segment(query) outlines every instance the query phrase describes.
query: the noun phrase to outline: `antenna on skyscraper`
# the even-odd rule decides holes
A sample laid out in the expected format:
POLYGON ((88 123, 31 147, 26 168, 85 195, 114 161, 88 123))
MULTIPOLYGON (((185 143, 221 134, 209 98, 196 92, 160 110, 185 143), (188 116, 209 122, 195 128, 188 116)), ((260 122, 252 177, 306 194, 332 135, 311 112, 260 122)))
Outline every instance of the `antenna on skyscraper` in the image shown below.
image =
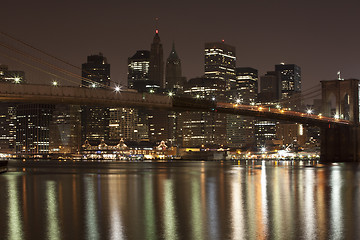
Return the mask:
POLYGON ((159 17, 156 17, 155 20, 155 25, 156 33, 158 33, 158 25, 159 17))

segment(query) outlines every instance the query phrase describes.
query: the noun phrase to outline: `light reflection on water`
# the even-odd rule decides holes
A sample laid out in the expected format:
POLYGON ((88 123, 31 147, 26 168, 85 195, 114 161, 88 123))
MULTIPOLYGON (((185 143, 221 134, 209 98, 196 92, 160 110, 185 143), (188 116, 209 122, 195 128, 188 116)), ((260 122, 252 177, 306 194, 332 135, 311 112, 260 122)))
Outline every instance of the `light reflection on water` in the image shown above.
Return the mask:
POLYGON ((4 214, 0 215, 0 235, 8 239, 258 239, 355 239, 360 237, 360 172, 359 164, 320 165, 315 162, 253 161, 229 162, 178 162, 73 163, 10 163, 9 172, 0 175, 1 192, 0 201, 4 214))

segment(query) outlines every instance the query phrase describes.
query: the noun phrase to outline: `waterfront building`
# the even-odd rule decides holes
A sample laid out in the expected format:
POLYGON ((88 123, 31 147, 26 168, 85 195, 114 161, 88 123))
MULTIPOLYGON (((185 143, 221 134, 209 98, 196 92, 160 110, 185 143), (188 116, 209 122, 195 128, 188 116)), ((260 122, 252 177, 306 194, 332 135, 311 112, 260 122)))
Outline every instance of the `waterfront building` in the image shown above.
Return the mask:
MULTIPOLYGON (((221 147, 222 145, 226 145, 226 117, 225 115, 212 112, 183 112, 179 117, 179 129, 181 129, 182 135, 182 147, 221 147)), ((190 97, 194 98, 194 101, 205 99, 215 101, 224 101, 225 97, 225 81, 219 79, 199 78, 195 78, 189 80, 184 87, 184 93, 190 97)))
POLYGON ((16 114, 17 123, 16 130, 16 153, 33 154, 44 154, 49 153, 49 136, 50 132, 49 127, 52 116, 54 105, 46 104, 18 104, 16 114))
POLYGON ((149 79, 150 54, 150 51, 146 50, 138 50, 133 56, 128 58, 128 88, 137 90, 140 92, 146 92, 150 90, 146 87, 150 85, 151 85, 149 79))
MULTIPOLYGON (((17 126, 16 121, 16 104, 12 103, 1 103, 0 106, 0 151, 3 152, 12 153, 15 151, 16 131, 17 126)), ((0 66, 0 82, 18 84, 25 83, 25 75, 24 71, 13 70, 9 70, 9 66, 2 64, 0 66)))
POLYGON ((269 144, 271 141, 276 139, 276 123, 275 121, 263 120, 257 120, 254 125, 255 125, 255 132, 256 144, 258 151, 260 151, 264 148, 269 150, 269 144))
POLYGON ((49 128, 50 134, 50 138, 49 149, 51 153, 78 153, 80 149, 81 141, 81 131, 80 106, 76 105, 67 105, 59 104, 55 105, 53 110, 49 128))
MULTIPOLYGON (((81 109, 81 127, 82 143, 86 140, 90 142, 99 143, 103 139, 107 140, 109 135, 109 108, 104 107, 82 106, 81 109)), ((97 55, 92 55, 87 57, 87 62, 82 65, 82 86, 92 88, 93 88, 95 92, 97 88, 106 88, 110 86, 110 64, 107 63, 107 59, 100 53, 97 55)))
POLYGON ((209 79, 219 79, 225 81, 226 85, 225 84, 226 90, 230 90, 231 85, 236 81, 235 66, 236 68, 236 49, 232 46, 227 44, 223 41, 221 42, 217 42, 205 43, 205 65, 204 63, 205 69, 205 77, 209 79))
POLYGON ((280 139, 283 141, 283 145, 286 146, 290 146, 290 148, 306 147, 305 146, 305 145, 307 138, 307 132, 303 125, 302 124, 294 123, 278 123, 276 127, 276 139, 280 139))
POLYGON ((137 127, 138 125, 138 110, 133 108, 110 108, 110 119, 109 124, 110 134, 109 138, 111 142, 117 142, 122 139, 129 141, 135 141, 139 140, 137 127))
MULTIPOLYGON (((234 96, 233 103, 247 105, 255 105, 257 101, 258 81, 258 70, 253 68, 245 67, 236 68, 236 80, 231 88, 232 94, 230 95, 234 96)), ((236 115, 227 115, 227 139, 229 147, 236 147, 247 148, 251 147, 255 145, 254 122, 254 118, 252 117, 236 115)))
POLYGON ((151 83, 159 87, 159 88, 163 88, 165 87, 164 74, 164 70, 163 49, 162 44, 161 42, 158 29, 156 29, 152 44, 151 45, 150 54, 149 79, 151 83))

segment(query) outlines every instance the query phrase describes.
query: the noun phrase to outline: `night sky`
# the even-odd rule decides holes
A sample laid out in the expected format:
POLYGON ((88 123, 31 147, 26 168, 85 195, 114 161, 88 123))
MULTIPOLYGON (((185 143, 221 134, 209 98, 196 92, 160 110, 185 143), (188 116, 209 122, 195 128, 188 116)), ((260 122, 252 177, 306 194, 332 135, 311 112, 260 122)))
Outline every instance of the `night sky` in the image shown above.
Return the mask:
MULTIPOLYGON (((80 67, 88 55, 102 52, 111 65, 111 77, 113 81, 126 83, 127 59, 140 49, 150 49, 155 29, 155 18, 159 16, 158 29, 164 49, 164 59, 168 58, 173 40, 175 43, 177 52, 182 61, 183 75, 188 79, 203 75, 204 69, 204 43, 223 40, 227 43, 236 47, 237 55, 237 67, 253 67, 259 70, 260 75, 274 69, 274 65, 281 62, 298 64, 302 69, 303 90, 316 84, 321 80, 337 79, 336 73, 340 70, 343 78, 360 78, 359 58, 360 48, 360 1, 324 1, 320 0, 304 1, 287 0, 211 1, 67 1, 19 1, 13 0, 2 2, 0 18, 2 31, 69 62, 80 67)), ((1 57, 1 63, 7 64, 5 59, 1 57)))

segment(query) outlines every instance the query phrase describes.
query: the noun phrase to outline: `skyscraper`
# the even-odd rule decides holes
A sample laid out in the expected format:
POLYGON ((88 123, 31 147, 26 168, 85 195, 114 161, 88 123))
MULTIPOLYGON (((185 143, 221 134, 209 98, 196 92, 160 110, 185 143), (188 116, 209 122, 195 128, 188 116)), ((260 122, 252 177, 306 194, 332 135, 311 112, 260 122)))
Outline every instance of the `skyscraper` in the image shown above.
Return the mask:
POLYGON ((222 42, 217 42, 205 43, 205 77, 207 78, 218 79, 222 80, 226 82, 226 90, 230 90, 230 86, 236 79, 235 75, 236 59, 236 54, 235 47, 225 44, 223 40, 222 42))
POLYGON ((152 44, 151 45, 150 56, 149 77, 151 83, 156 85, 160 87, 160 88, 164 88, 165 87, 164 74, 164 68, 163 53, 163 49, 158 32, 159 33, 158 29, 156 29, 152 44))
MULTIPOLYGON (((293 96, 295 94, 301 93, 301 68, 298 66, 294 64, 286 64, 282 63, 282 64, 275 65, 275 70, 280 76, 280 82, 281 98, 285 98, 293 96)), ((296 109, 300 108, 301 104, 301 98, 297 98, 292 101, 289 104, 288 102, 286 107, 296 109)))
MULTIPOLYGON (((231 86, 232 96, 234 96, 233 103, 248 105, 254 105, 257 101, 258 79, 258 70, 253 68, 245 67, 236 68, 236 82, 231 86)), ((228 145, 232 147, 250 147, 255 144, 254 122, 254 118, 252 117, 236 115, 227 115, 227 133, 228 145)))
MULTIPOLYGON (((0 148, 2 152, 14 152, 15 149, 16 133, 17 126, 16 121, 16 103, 1 103, 0 106, 0 148)), ((13 70, 9 70, 8 66, 2 64, 0 67, 0 82, 8 83, 12 83, 16 84, 25 83, 25 73, 22 71, 13 70)))
POLYGON ((167 59, 166 63, 165 88, 169 90, 178 92, 179 91, 181 92, 183 88, 185 82, 185 78, 183 77, 182 76, 181 61, 175 49, 175 44, 173 43, 172 49, 168 58, 167 59))
POLYGON ((146 50, 138 50, 132 57, 128 58, 128 88, 135 89, 141 92, 146 92, 147 90, 146 86, 149 84, 149 77, 150 55, 150 51, 146 50))
MULTIPOLYGON (((81 106, 81 124, 82 142, 88 140, 92 144, 97 144, 103 139, 107 140, 109 135, 109 108, 99 107, 85 106, 81 106)), ((92 55, 87 57, 87 62, 82 65, 82 86, 93 88, 95 92, 97 88, 105 88, 110 86, 110 64, 107 63, 107 59, 100 53, 97 55, 92 55)))
MULTIPOLYGON (((225 115, 212 112, 182 112, 179 117, 180 121, 179 120, 180 126, 179 127, 182 131, 183 140, 182 145, 186 147, 199 147, 203 145, 207 147, 218 147, 226 144, 226 117, 225 115)), ((219 79, 197 78, 188 80, 184 87, 184 93, 194 98, 194 102, 198 99, 216 100, 223 101, 225 93, 225 81, 219 79)))
POLYGON ((17 107, 17 117, 16 140, 16 150, 18 153, 37 154, 45 154, 49 152, 49 132, 50 134, 49 127, 52 116, 54 105, 46 104, 19 104, 17 107))

